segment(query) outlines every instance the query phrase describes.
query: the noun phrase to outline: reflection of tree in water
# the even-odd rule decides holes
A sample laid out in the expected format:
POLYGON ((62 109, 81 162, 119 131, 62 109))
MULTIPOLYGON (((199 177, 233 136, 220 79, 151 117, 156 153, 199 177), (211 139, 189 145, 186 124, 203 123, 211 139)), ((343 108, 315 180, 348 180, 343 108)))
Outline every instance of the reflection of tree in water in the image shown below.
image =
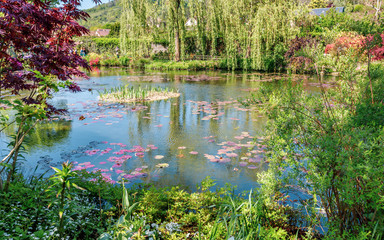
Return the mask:
POLYGON ((71 121, 61 120, 51 121, 44 122, 37 124, 33 131, 26 137, 26 142, 25 146, 27 150, 31 150, 37 148, 47 147, 51 147, 66 140, 72 127, 71 121))

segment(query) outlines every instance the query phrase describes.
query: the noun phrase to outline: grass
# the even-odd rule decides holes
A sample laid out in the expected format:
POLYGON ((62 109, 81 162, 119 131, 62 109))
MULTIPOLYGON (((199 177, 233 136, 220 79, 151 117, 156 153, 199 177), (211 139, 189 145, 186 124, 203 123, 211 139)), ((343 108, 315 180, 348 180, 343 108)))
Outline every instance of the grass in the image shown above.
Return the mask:
POLYGON ((119 102, 126 102, 149 101, 153 101, 167 99, 181 96, 180 93, 168 88, 164 88, 148 86, 142 87, 140 86, 136 88, 132 86, 124 85, 126 86, 121 86, 110 89, 100 93, 100 99, 104 101, 119 102))

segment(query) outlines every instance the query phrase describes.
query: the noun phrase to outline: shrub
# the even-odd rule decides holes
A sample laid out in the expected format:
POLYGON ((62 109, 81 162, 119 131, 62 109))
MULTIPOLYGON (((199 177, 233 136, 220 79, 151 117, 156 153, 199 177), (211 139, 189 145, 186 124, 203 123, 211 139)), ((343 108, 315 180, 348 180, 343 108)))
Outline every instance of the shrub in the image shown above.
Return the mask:
POLYGON ((322 8, 327 7, 328 4, 326 3, 329 1, 323 0, 311 0, 309 5, 308 7, 313 9, 314 8, 322 8))
MULTIPOLYGON (((384 210, 383 206, 384 184, 384 160, 383 156, 384 138, 384 130, 381 126, 382 120, 376 125, 371 123, 377 120, 369 115, 370 121, 366 123, 360 121, 364 115, 359 118, 355 118, 355 108, 358 115, 367 114, 359 110, 359 105, 371 105, 369 113, 374 117, 377 106, 370 102, 370 92, 366 93, 368 79, 359 77, 352 80, 360 83, 362 88, 342 80, 338 89, 320 92, 323 94, 309 94, 303 90, 301 86, 293 83, 285 84, 286 88, 282 92, 279 88, 271 89, 267 86, 259 90, 259 95, 254 97, 254 102, 263 105, 270 119, 267 144, 269 148, 270 163, 268 172, 263 173, 260 177, 262 183, 262 192, 271 193, 278 191, 291 194, 298 190, 305 200, 296 205, 308 214, 307 223, 309 230, 320 224, 323 217, 327 220, 328 230, 326 234, 328 239, 351 239, 357 236, 362 237, 356 239, 379 239, 383 237, 384 210), (319 213, 320 208, 324 215, 319 213)), ((374 99, 379 100, 383 94, 383 81, 376 81, 379 87, 374 99)), ((384 69, 373 73, 381 77, 384 69)))
POLYGON ((288 50, 284 55, 285 59, 288 63, 288 68, 294 72, 298 72, 302 73, 309 72, 314 72, 314 57, 309 52, 309 48, 316 48, 318 44, 315 38, 311 36, 306 37, 297 37, 291 41, 288 50))
POLYGON ((77 41, 81 44, 77 45, 79 50, 82 46, 83 47, 88 51, 86 52, 91 52, 99 54, 107 54, 116 55, 116 47, 120 47, 119 40, 119 38, 107 37, 96 37, 84 36, 77 39, 77 41))
POLYGON ((361 4, 358 4, 353 7, 353 12, 360 12, 364 10, 365 6, 361 4))
POLYGON ((335 40, 333 44, 328 44, 325 49, 325 53, 327 54, 331 54, 333 56, 337 56, 344 55, 349 49, 353 49, 357 54, 363 46, 364 40, 365 39, 363 36, 355 34, 356 33, 344 33, 344 34, 335 40))

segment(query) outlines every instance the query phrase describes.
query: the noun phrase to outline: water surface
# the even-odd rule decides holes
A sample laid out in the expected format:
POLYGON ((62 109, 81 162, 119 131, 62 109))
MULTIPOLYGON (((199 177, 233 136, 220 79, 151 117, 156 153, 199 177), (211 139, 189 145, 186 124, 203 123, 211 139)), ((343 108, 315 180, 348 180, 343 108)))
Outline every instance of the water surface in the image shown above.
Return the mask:
MULTIPOLYGON (((263 153, 264 147, 260 138, 265 129, 266 118, 254 108, 245 108, 236 101, 240 98, 247 98, 252 91, 257 91, 261 84, 274 84, 279 80, 284 79, 285 75, 270 75, 254 73, 192 72, 185 71, 171 72, 144 72, 127 69, 97 69, 89 74, 90 80, 77 80, 83 91, 79 93, 64 91, 57 93, 52 100, 54 105, 68 110, 68 114, 52 121, 39 124, 28 139, 23 172, 29 172, 38 166, 37 172, 43 172, 51 166, 58 166, 64 161, 73 161, 77 169, 85 169, 89 171, 101 171, 107 181, 113 182, 122 178, 129 179, 130 183, 147 182, 159 186, 183 185, 192 190, 207 176, 211 176, 221 186, 230 183, 237 186, 238 191, 249 190, 257 187, 257 173, 265 170, 268 165, 263 153), (145 103, 136 103, 120 104, 103 102, 98 99, 99 91, 126 84, 137 86, 151 85, 177 89, 182 95, 178 98, 145 103), (158 164, 162 164, 169 167, 159 168, 158 164)), ((298 76, 306 82, 305 87, 311 91, 319 91, 310 76, 298 76)), ((3 150, 6 137, 2 135, 3 150)))

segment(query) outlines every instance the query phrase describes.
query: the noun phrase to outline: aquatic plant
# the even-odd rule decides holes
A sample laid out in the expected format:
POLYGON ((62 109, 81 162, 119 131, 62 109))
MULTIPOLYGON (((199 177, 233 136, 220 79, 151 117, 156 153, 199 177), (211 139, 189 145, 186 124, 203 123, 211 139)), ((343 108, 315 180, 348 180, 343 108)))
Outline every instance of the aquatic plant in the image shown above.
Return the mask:
POLYGON ((136 87, 130 86, 126 84, 125 86, 121 86, 113 88, 109 90, 104 90, 104 92, 100 92, 100 99, 104 101, 121 102, 151 101, 160 100, 171 98, 179 97, 180 93, 168 88, 154 87, 150 86, 140 87, 142 86, 136 87))

